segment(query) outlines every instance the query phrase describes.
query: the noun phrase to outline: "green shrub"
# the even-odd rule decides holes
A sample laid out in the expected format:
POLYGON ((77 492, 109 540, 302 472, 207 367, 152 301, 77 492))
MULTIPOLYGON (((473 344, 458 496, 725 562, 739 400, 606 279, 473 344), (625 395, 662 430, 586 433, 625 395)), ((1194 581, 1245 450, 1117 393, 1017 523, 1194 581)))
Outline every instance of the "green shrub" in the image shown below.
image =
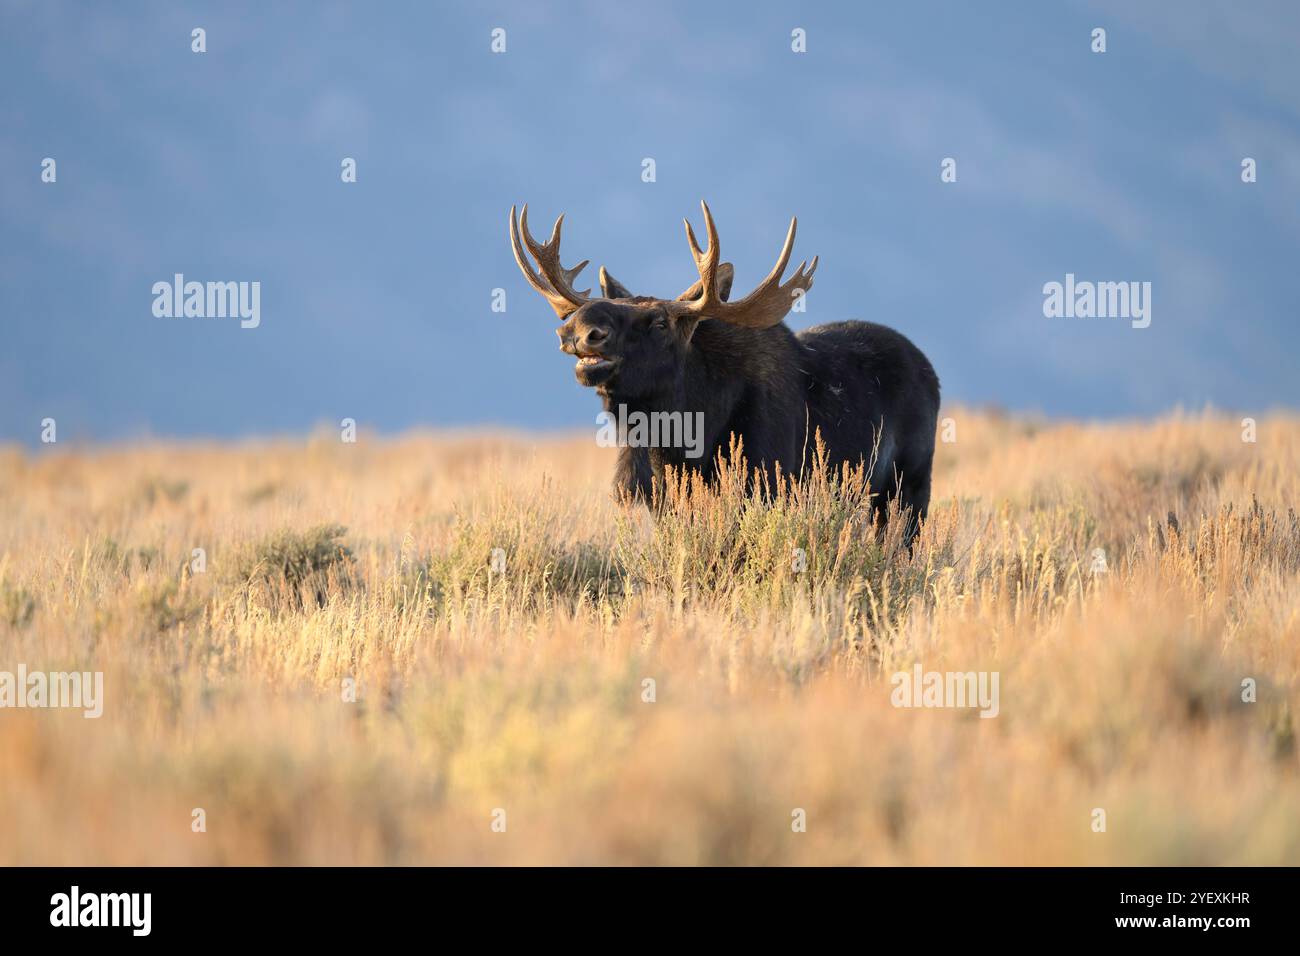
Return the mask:
POLYGON ((357 584, 352 551, 340 541, 347 529, 337 524, 315 526, 305 532, 284 529, 241 551, 233 563, 233 575, 246 595, 259 594, 273 606, 285 605, 301 609, 309 600, 323 607, 332 588, 346 590, 357 584))

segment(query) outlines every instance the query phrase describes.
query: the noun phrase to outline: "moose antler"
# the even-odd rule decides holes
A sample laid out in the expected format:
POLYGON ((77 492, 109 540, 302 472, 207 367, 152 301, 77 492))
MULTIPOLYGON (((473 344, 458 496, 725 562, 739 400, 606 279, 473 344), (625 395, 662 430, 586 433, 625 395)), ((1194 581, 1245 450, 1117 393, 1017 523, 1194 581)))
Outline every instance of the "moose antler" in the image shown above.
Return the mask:
MULTIPOLYGON (((700 278, 677 299, 663 302, 674 315, 715 318, 740 327, 760 329, 777 325, 792 308, 794 293, 806 293, 811 287, 818 260, 815 256, 809 266, 805 261, 783 285, 781 279, 793 248, 798 219, 792 218, 784 246, 773 270, 749 295, 738 301, 726 301, 732 274, 731 264, 720 262, 720 250, 716 226, 706 203, 702 202, 708 247, 701 249, 689 221, 685 222, 688 241, 700 278)), ((529 230, 526 203, 518 215, 513 205, 510 211, 510 237, 515 258, 528 283, 549 302, 559 318, 563 319, 590 301, 589 290, 578 292, 573 289, 573 281, 589 262, 585 259, 572 269, 565 269, 559 260, 563 213, 558 217, 548 242, 538 244, 529 230), (524 251, 525 243, 539 269, 534 269, 524 251)))
MULTIPOLYGON (((792 218, 784 246, 773 270, 749 295, 738 301, 725 302, 718 286, 726 264, 720 264, 720 251, 717 230, 707 204, 701 200, 708 243, 707 250, 701 250, 689 220, 685 222, 688 242, 700 276, 697 293, 693 298, 665 303, 675 314, 714 318, 742 327, 760 329, 777 325, 791 309, 795 290, 806 293, 811 286, 818 260, 815 256, 810 266, 804 261, 785 284, 780 281, 792 251, 797 227, 797 218, 792 218)), ((693 286, 688 292, 694 292, 698 286, 693 286)))
POLYGON ((527 217, 528 207, 525 203, 517 222, 515 206, 510 210, 510 230, 512 246, 517 263, 530 285, 548 300, 558 317, 562 319, 589 301, 590 289, 577 293, 573 288, 572 282, 590 261, 585 259, 572 269, 565 269, 561 264, 559 254, 563 214, 556 219, 550 238, 545 244, 539 244, 530 234, 527 217), (520 243, 520 231, 540 270, 541 277, 530 265, 520 243))

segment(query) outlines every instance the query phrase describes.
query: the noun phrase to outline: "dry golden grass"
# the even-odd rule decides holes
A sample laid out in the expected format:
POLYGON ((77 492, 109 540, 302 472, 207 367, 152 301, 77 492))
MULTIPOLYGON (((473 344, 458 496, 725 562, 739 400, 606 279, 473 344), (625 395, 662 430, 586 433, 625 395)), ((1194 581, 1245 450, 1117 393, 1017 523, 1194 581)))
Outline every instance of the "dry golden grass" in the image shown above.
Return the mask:
POLYGON ((864 531, 860 491, 832 476, 765 506, 737 489, 679 489, 678 508, 657 521, 608 499, 613 454, 589 439, 478 435, 220 445, 178 444, 33 453, 0 449, 0 669, 104 671, 106 702, 98 721, 69 710, 0 710, 0 864, 574 863, 685 864, 1299 864, 1300 560, 1300 419, 1261 419, 1258 444, 1243 443, 1237 420, 1207 414, 1125 425, 1042 424, 957 409, 958 442, 939 446, 931 521, 913 554, 864 531), (918 662, 927 670, 998 671, 1001 714, 893 708, 889 676, 918 662), (194 547, 207 550, 206 572, 187 571, 194 547), (1109 572, 1091 573, 1093 549, 1104 548, 1109 572), (191 809, 205 809, 207 832, 191 832, 191 809), (1242 702, 1243 679, 1258 682, 1258 702, 1242 702), (792 570, 792 548, 807 550, 807 571, 792 570), (793 809, 806 810, 807 832, 792 832, 793 809), (1107 811, 1107 832, 1093 832, 1093 808, 1107 811), (356 680, 361 699, 344 702, 344 678, 356 680), (505 573, 491 570, 492 548, 506 552, 505 573), (491 829, 495 808, 507 811, 505 833, 491 829), (655 680, 655 702, 642 701, 644 679, 655 680))

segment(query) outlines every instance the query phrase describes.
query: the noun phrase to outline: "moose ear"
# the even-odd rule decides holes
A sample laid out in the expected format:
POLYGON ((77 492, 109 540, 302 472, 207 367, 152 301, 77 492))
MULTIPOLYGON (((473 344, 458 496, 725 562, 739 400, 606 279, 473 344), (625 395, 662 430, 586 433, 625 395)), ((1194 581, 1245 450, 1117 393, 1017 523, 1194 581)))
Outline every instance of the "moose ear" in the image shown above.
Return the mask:
POLYGON ((670 312, 669 319, 678 338, 684 343, 690 342, 698 325, 703 316, 694 314, 674 315, 670 312))
MULTIPOLYGON (((719 295, 722 301, 727 301, 734 277, 734 266, 728 262, 723 262, 718 266, 717 283, 719 295)), ((701 283, 698 279, 694 284, 677 297, 678 301, 687 301, 697 298, 701 293, 701 283)))
POLYGON ((602 266, 599 273, 599 282, 604 296, 609 299, 624 298, 632 298, 633 294, 615 278, 602 266))
POLYGON ((734 276, 734 266, 730 263, 724 262, 719 265, 718 274, 718 285, 719 297, 724 301, 728 301, 734 276))

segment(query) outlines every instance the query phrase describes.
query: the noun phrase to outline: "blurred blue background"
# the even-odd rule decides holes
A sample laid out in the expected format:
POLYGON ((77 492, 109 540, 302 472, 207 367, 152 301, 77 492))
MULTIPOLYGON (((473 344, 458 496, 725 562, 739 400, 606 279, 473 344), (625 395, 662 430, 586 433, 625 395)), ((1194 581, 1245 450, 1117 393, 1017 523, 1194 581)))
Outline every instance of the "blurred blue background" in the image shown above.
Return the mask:
POLYGON ((771 268, 791 213, 801 220, 794 260, 821 255, 817 283, 794 327, 859 317, 897 326, 931 356, 949 400, 1084 417, 1136 416, 1207 404, 1246 412, 1296 404, 1300 174, 1300 8, 1296 3, 696 3, 674 0, 641 3, 69 4, 41 0, 0 6, 0 440, 36 441, 42 417, 58 419, 61 439, 295 433, 348 416, 383 433, 425 425, 589 426, 598 407, 556 348, 553 312, 524 283, 510 255, 506 224, 511 203, 530 201, 535 233, 566 211, 565 263, 588 257, 641 294, 675 295, 695 279, 680 221, 708 198, 743 292, 771 268), (1044 319, 1042 285, 1069 272, 1082 279, 1153 282, 1153 323, 1142 331, 1121 320, 1044 319), (151 286, 179 271, 189 279, 261 281, 261 328, 242 330, 236 320, 155 319, 151 286), (341 158, 357 158, 358 183, 340 182, 341 158), (1107 53, 1090 52, 1090 30, 1107 28, 1107 53), (1257 159, 1259 182, 1241 183, 1240 161, 1257 159), (942 158, 957 159, 958 182, 940 183, 942 158), (57 159, 58 183, 40 182, 40 161, 57 159), (191 28, 207 29, 207 53, 191 53, 191 28), (807 30, 807 54, 790 51, 793 28, 807 30), (506 29, 506 54, 489 51, 494 27, 506 29), (507 289, 508 312, 491 311, 493 288, 507 289), (641 182, 643 158, 656 160, 657 182, 641 182))

